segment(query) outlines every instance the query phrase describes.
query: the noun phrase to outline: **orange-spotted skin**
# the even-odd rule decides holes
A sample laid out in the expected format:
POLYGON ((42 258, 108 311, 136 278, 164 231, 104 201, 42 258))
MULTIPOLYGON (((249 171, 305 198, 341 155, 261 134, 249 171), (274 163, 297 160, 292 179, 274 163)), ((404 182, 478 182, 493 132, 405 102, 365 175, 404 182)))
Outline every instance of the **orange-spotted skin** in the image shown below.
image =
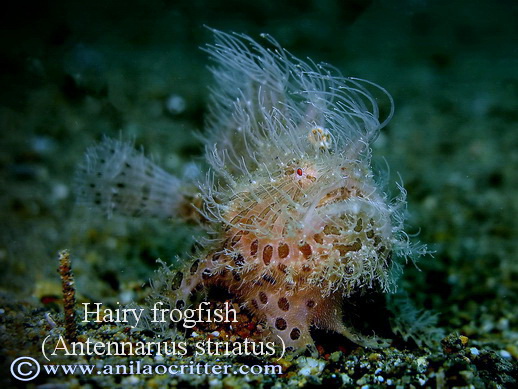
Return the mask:
POLYGON ((310 330, 311 326, 339 332, 358 343, 378 346, 377 342, 355 334, 343 324, 342 302, 344 297, 354 291, 361 276, 357 257, 374 262, 378 273, 384 273, 390 265, 390 229, 376 223, 386 223, 388 219, 363 211, 360 203, 370 196, 370 201, 381 201, 372 185, 361 184, 363 191, 359 189, 360 182, 348 176, 342 167, 324 170, 306 163, 279 169, 279 173, 250 185, 243 185, 246 190, 235 193, 226 205, 227 212, 223 216, 221 244, 210 251, 185 280, 180 295, 184 300, 197 285, 217 285, 226 289, 251 311, 259 322, 265 323, 274 339, 281 340, 288 347, 298 350, 313 346, 310 330), (356 213, 347 215, 346 222, 339 217, 323 217, 321 213, 330 207, 353 201, 355 197, 361 200, 356 213), (341 186, 333 185, 329 175, 341 174, 341 186))

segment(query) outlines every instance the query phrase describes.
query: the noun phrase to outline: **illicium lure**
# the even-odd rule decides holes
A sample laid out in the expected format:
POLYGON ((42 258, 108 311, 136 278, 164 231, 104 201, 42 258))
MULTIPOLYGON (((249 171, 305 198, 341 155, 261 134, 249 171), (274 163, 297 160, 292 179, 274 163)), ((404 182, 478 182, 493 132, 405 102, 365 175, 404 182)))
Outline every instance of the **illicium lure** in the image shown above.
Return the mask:
POLYGON ((394 269, 402 259, 425 250, 411 246, 403 229, 405 193, 402 187, 398 198, 390 201, 374 178, 371 167, 371 145, 393 113, 382 121, 373 92, 385 96, 393 107, 390 95, 382 88, 368 81, 343 77, 330 66, 301 60, 291 55, 269 36, 265 35, 267 49, 247 36, 214 31, 216 42, 205 49, 216 63, 211 70, 215 80, 212 92, 205 139, 206 159, 210 167, 203 182, 197 185, 169 174, 124 142, 108 139, 89 149, 77 178, 79 197, 82 203, 100 206, 108 213, 197 219, 207 233, 196 256, 159 285, 159 295, 173 307, 186 303, 196 287, 217 285, 226 289, 261 322, 265 323, 271 335, 278 335, 286 345, 296 350, 313 347, 310 326, 338 332, 361 345, 372 347, 382 345, 382 340, 358 335, 344 325, 342 304, 350 295, 371 288, 387 292, 393 289, 395 282, 394 269))

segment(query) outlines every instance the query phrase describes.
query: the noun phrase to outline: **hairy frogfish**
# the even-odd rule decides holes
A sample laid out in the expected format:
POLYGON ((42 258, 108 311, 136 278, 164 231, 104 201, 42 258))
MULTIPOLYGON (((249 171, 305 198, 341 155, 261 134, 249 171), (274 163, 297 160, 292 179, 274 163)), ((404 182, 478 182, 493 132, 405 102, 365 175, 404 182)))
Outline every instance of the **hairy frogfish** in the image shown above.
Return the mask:
POLYGON ((163 299, 172 307, 188 305, 194 290, 216 286, 225 289, 267 329, 267 334, 295 350, 314 348, 310 327, 334 331, 365 347, 383 346, 385 340, 361 335, 344 324, 343 302, 353 294, 371 289, 389 293, 395 286, 395 270, 404 259, 421 251, 410 243, 404 230, 405 190, 399 185, 399 195, 391 199, 374 174, 371 165, 371 146, 392 115, 393 100, 383 88, 366 80, 344 77, 331 66, 297 58, 284 49, 271 36, 263 35, 263 45, 245 35, 214 31, 215 43, 205 47, 213 62, 211 70, 214 79, 204 133, 206 172, 197 181, 168 173, 135 149, 129 142, 107 139, 89 149, 78 173, 76 183, 80 203, 99 207, 107 213, 195 220, 205 230, 194 256, 183 259, 184 266, 174 271, 160 286, 163 299), (382 119, 377 101, 382 96, 388 103, 387 114, 382 119))

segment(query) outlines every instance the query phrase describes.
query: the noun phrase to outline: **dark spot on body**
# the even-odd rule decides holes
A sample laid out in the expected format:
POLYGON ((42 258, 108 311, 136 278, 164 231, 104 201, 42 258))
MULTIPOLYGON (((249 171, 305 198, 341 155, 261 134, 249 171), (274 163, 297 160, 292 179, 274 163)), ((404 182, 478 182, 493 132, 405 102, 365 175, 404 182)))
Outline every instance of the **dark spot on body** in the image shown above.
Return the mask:
POLYGON ((326 225, 323 231, 325 235, 339 235, 340 233, 339 229, 337 227, 330 225, 326 225))
POLYGON ((174 276, 172 281, 171 284, 171 289, 173 290, 177 290, 180 286, 182 282, 183 278, 183 273, 181 272, 177 272, 174 276))
POLYGON ((240 254, 239 254, 234 258, 234 262, 237 266, 242 267, 245 261, 243 256, 240 254))
POLYGON ((265 293, 261 291, 259 294, 259 299, 262 304, 266 304, 268 302, 268 298, 266 294, 265 293))
POLYGON ((273 248, 271 245, 267 245, 263 250, 263 261, 267 266, 270 262, 273 254, 273 248))
POLYGON ((301 334, 300 330, 297 328, 293 328, 291 332, 290 333, 290 337, 292 340, 296 340, 300 338, 300 334, 301 334))
POLYGON ((287 324, 285 320, 282 318, 277 318, 275 322, 275 327, 279 330, 283 331, 284 330, 287 328, 287 324))
POLYGON ((278 255, 280 259, 286 258, 289 254, 290 250, 288 245, 285 243, 281 243, 278 247, 278 255))
POLYGON ((306 259, 310 257, 312 255, 312 251, 311 246, 307 243, 303 243, 305 244, 299 245, 299 249, 300 251, 306 259))
POLYGON ((258 248, 258 241, 257 239, 253 241, 250 246, 250 254, 251 256, 255 256, 257 254, 258 248))
POLYGON ((289 310, 290 306, 289 302, 286 297, 281 297, 278 301, 278 306, 281 310, 286 312, 289 310))
POLYGON ((263 275, 262 279, 270 284, 275 285, 276 283, 275 279, 269 274, 264 274, 266 275, 263 275))
POLYGON ((199 265, 199 260, 196 260, 192 265, 190 269, 190 273, 192 274, 196 273, 197 270, 199 265))

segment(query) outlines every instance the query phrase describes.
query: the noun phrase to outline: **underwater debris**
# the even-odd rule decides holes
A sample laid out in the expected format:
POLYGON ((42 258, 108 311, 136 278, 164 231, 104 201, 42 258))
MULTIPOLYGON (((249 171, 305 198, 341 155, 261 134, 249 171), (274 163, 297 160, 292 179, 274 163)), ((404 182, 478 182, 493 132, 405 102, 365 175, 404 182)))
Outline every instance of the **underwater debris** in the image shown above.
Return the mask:
POLYGON ((75 309, 76 300, 75 297, 75 285, 74 278, 71 267, 70 253, 66 250, 59 251, 59 266, 58 271, 60 275, 62 284, 64 311, 65 329, 65 334, 67 341, 72 342, 77 341, 77 329, 75 309))
POLYGON ((186 305, 194 292, 200 287, 220 286, 226 289, 261 322, 266 323, 269 333, 276 341, 279 336, 288 348, 300 351, 307 347, 314 351, 314 344, 310 332, 310 326, 335 331, 363 346, 378 347, 388 344, 385 340, 357 334, 343 323, 342 302, 351 295, 370 288, 386 292, 394 290, 396 274, 402 259, 426 253, 426 247, 411 245, 403 229, 405 202, 405 190, 400 186, 400 195, 391 201, 376 181, 371 166, 371 145, 392 116, 393 104, 390 95, 380 86, 365 80, 343 77, 331 66, 300 60, 286 51, 271 36, 263 35, 269 48, 264 47, 245 35, 225 33, 213 30, 217 42, 206 47, 215 64, 211 70, 215 80, 207 121, 206 160, 210 166, 205 181, 199 184, 170 175, 124 142, 109 139, 88 150, 76 180, 80 203, 100 206, 108 215, 114 212, 131 215, 197 219, 205 229, 206 236, 199 238, 199 251, 180 269, 155 279, 156 298, 168 302, 172 308, 186 305), (380 94, 390 101, 390 114, 381 120, 375 94, 380 94))

